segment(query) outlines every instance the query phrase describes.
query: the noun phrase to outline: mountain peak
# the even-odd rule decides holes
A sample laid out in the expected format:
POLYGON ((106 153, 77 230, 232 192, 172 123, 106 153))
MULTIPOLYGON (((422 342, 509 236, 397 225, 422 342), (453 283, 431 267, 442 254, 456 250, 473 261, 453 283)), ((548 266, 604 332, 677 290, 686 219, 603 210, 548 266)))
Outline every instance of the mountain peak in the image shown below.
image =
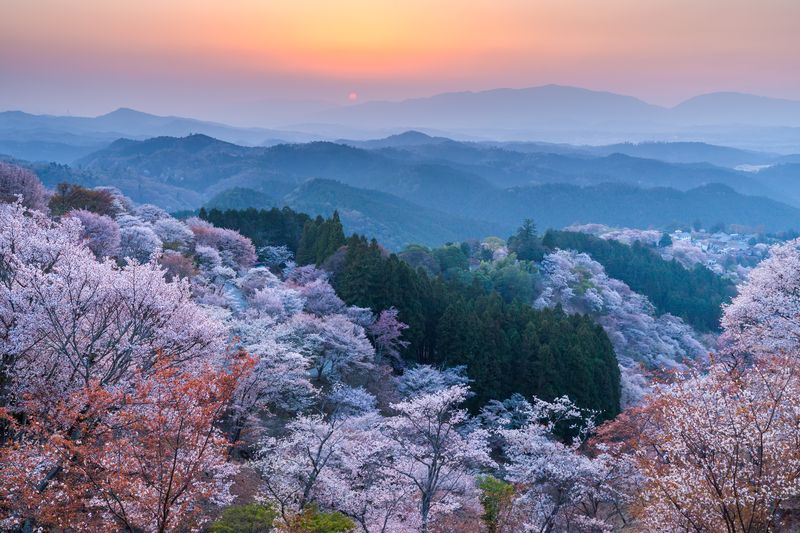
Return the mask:
POLYGON ((141 117, 145 116, 150 117, 156 116, 147 113, 130 108, 124 107, 120 107, 120 108, 105 114, 95 117, 99 119, 106 118, 126 118, 141 117))
POLYGON ((402 140, 428 140, 433 138, 431 136, 417 130, 410 130, 387 137, 391 139, 402 140))

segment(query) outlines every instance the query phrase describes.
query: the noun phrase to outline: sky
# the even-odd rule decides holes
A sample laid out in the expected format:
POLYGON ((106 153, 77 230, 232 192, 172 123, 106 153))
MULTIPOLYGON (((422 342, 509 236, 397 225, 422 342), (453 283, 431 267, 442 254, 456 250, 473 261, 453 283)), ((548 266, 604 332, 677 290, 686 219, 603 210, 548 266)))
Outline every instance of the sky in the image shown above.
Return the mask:
POLYGON ((255 109, 279 109, 291 116, 295 108, 314 110, 331 104, 346 105, 371 100, 397 100, 451 91, 533 86, 554 83, 629 94, 657 104, 672 105, 697 94, 723 90, 799 99, 800 0, 167 0, 0 0, 0 110, 19 109, 36 113, 96 115, 124 106, 160 114, 184 115, 242 123, 262 120, 255 109))

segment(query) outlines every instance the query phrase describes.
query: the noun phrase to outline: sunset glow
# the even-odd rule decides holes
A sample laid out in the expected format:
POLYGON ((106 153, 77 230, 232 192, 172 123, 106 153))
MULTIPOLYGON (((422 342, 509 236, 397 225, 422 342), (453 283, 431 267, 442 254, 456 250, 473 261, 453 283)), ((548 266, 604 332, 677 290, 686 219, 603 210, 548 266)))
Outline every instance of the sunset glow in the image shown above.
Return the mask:
POLYGON ((717 90, 738 90, 785 97, 800 97, 800 71, 796 67, 800 3, 788 0, 745 1, 633 0, 504 0, 458 0, 388 2, 361 0, 231 0, 225 3, 211 0, 132 1, 4 0, 2 10, 14 15, 0 17, 0 66, 5 74, 0 103, 4 107, 38 107, 43 111, 56 111, 73 104, 75 111, 95 112, 118 105, 137 105, 156 110, 180 104, 195 109, 208 100, 201 93, 209 92, 231 103, 268 98, 310 98, 346 102, 356 82, 371 99, 396 99, 444 91, 558 83, 629 93, 657 103, 673 103, 692 94, 717 90), (92 96, 113 87, 116 101, 92 96), (52 109, 39 102, 49 96, 52 109))

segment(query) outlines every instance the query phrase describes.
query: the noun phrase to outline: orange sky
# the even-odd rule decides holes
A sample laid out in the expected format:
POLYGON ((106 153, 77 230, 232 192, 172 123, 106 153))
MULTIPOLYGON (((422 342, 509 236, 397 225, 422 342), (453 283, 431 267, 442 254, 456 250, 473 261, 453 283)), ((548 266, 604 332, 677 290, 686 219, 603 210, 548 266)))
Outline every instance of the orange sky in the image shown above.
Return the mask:
POLYGON ((549 83, 570 84, 631 94, 656 103, 671 104, 693 94, 717 90, 738 90, 800 99, 800 31, 800 0, 791 0, 144 0, 0 0, 0 107, 55 112, 100 112, 123 104, 164 113, 168 110, 218 112, 223 101, 232 104, 275 98, 313 98, 345 103, 353 90, 363 99, 397 99, 449 90, 531 86, 549 83))

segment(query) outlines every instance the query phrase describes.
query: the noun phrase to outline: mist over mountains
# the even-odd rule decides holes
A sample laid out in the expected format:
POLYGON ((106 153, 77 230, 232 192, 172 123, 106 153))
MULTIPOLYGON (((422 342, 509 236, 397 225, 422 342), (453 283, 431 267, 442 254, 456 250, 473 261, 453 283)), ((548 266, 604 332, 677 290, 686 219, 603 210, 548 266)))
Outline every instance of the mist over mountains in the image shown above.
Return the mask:
POLYGON ((392 125, 421 128, 433 128, 461 134, 501 140, 525 140, 538 139, 552 142, 602 144, 626 141, 660 140, 664 141, 697 140, 752 149, 794 152, 800 138, 800 102, 738 93, 711 93, 691 98, 671 108, 653 105, 634 97, 567 86, 547 85, 522 89, 499 89, 477 92, 457 92, 395 102, 371 102, 319 112, 315 116, 318 121, 335 123, 353 127, 374 127, 392 125))
POLYGON ((450 93, 395 102, 369 102, 346 106, 310 106, 306 115, 290 107, 268 128, 240 127, 182 117, 158 116, 124 108, 98 117, 43 116, 14 111, 0 112, 0 155, 31 165, 49 188, 65 181, 91 186, 113 185, 138 202, 153 203, 173 211, 203 207, 267 207, 288 205, 309 213, 328 215, 338 209, 348 230, 379 237, 387 246, 398 249, 411 242, 434 245, 489 234, 507 235, 529 216, 544 228, 586 223, 662 228, 697 223, 735 225, 756 230, 780 231, 800 226, 800 147, 800 102, 733 93, 699 95, 671 108, 653 105, 633 97, 572 87, 551 85, 530 88, 450 93))
POLYGON ((559 228, 573 224, 591 223, 648 228, 684 227, 698 222, 706 227, 722 224, 758 231, 780 231, 800 226, 800 165, 780 155, 695 143, 649 143, 591 147, 540 143, 464 142, 412 131, 379 139, 244 146, 197 134, 184 137, 157 137, 144 140, 121 139, 76 161, 72 166, 49 163, 29 163, 49 188, 65 181, 89 186, 108 185, 117 187, 138 202, 153 203, 174 212, 206 206, 221 208, 261 208, 289 206, 308 213, 327 215, 338 209, 347 230, 377 237, 388 247, 398 250, 411 243, 434 245, 486 235, 508 235, 526 218, 534 218, 542 228, 559 228), (757 172, 736 169, 746 161, 764 167, 757 172))
MULTIPOLYGON (((143 139, 161 136, 185 136, 195 133, 238 144, 251 146, 339 139, 370 140, 414 129, 435 136, 459 140, 484 141, 511 141, 603 145, 625 142, 668 141, 698 141, 757 151, 788 154, 800 151, 800 102, 738 93, 713 93, 694 97, 672 108, 652 105, 634 97, 567 86, 547 85, 529 88, 447 93, 395 102, 374 101, 344 106, 283 106, 272 113, 253 104, 252 116, 269 127, 240 127, 182 117, 159 116, 124 108, 96 117, 34 115, 18 111, 0 112, 0 153, 28 160, 69 163, 103 147, 120 138, 143 139)), ((239 109, 234 117, 240 118, 245 111, 239 109)))

